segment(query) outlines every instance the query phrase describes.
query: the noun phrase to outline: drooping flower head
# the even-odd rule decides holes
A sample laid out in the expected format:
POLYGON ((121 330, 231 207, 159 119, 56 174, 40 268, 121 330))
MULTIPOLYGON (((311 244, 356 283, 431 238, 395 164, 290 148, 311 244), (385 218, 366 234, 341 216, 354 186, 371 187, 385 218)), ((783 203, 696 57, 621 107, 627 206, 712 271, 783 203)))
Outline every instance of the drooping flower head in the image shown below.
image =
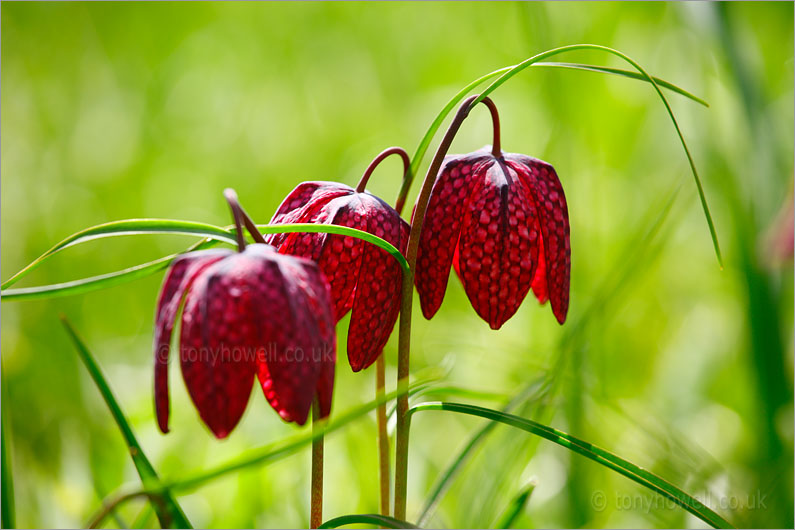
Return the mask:
MULTIPOLYGON (((331 285, 331 297, 337 322, 352 310, 347 342, 348 360, 353 371, 359 371, 371 365, 382 351, 396 322, 399 311, 402 272, 396 261, 383 250, 367 242, 348 236, 320 233, 275 234, 269 241, 282 253, 305 257, 316 261, 331 285)), ((318 181, 301 183, 286 197, 271 220, 271 224, 303 223, 330 224, 355 228, 375 235, 387 241, 404 253, 410 228, 396 210, 379 198, 365 191, 364 185, 373 165, 371 164, 357 189, 339 183, 318 181)))
POLYGON ((434 183, 423 222, 418 250, 415 281, 424 316, 429 320, 441 306, 452 264, 475 311, 494 329, 499 329, 516 311, 531 287, 541 304, 550 300, 553 313, 561 325, 565 320, 569 305, 570 249, 568 210, 562 186, 553 167, 545 162, 524 155, 503 153, 499 146, 499 124, 493 103, 484 100, 490 107, 495 124, 495 144, 467 155, 452 155, 445 158, 434 183))
POLYGON ((280 254, 270 245, 259 243, 246 246, 239 235, 243 250, 208 250, 188 253, 176 259, 167 273, 160 294, 156 316, 155 347, 155 400, 158 423, 162 432, 168 432, 169 405, 168 384, 168 364, 172 331, 179 308, 183 304, 180 339, 180 357, 183 377, 192 400, 204 422, 218 438, 225 438, 238 423, 247 405, 256 374, 267 400, 284 420, 304 424, 316 395, 322 418, 330 413, 336 355, 336 343, 328 283, 315 263, 309 260, 280 254))

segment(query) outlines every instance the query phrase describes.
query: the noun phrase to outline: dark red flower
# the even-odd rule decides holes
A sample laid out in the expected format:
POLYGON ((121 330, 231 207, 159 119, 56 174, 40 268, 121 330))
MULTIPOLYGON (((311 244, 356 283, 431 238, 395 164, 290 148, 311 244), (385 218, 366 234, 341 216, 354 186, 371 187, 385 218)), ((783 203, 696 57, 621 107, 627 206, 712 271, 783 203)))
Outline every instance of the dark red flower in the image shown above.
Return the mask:
MULTIPOLYGON (((280 252, 309 258, 317 262, 331 285, 331 297, 337 322, 352 309, 348 337, 348 358, 353 372, 366 368, 377 359, 388 339, 399 313, 402 272, 395 260, 380 248, 353 237, 321 233, 291 233, 271 236, 269 242, 278 247, 280 252)), ((359 192, 346 185, 330 182, 304 182, 299 185, 284 199, 270 224, 304 223, 331 224, 355 228, 371 233, 387 241, 404 253, 408 238, 409 228, 396 211, 382 200, 366 192, 359 192)))
POLYGON ((554 315, 561 324, 565 321, 569 300, 570 258, 569 223, 566 200, 561 184, 552 166, 534 158, 517 154, 493 155, 491 146, 470 154, 447 156, 434 183, 423 224, 418 251, 415 280, 424 316, 430 319, 441 306, 448 281, 450 266, 454 266, 475 311, 494 329, 500 328, 516 311, 531 287, 542 305, 549 297, 554 315))
POLYGON ((321 417, 330 413, 336 355, 336 343, 328 283, 314 262, 277 253, 269 244, 251 244, 240 252, 229 250, 210 250, 188 253, 176 259, 166 275, 158 302, 155 337, 155 402, 159 428, 168 433, 169 406, 168 385, 168 365, 171 335, 177 313, 184 300, 181 325, 180 350, 182 373, 190 395, 203 421, 219 439, 226 437, 238 423, 248 402, 256 374, 268 401, 284 420, 304 425, 314 397, 318 395, 321 417))

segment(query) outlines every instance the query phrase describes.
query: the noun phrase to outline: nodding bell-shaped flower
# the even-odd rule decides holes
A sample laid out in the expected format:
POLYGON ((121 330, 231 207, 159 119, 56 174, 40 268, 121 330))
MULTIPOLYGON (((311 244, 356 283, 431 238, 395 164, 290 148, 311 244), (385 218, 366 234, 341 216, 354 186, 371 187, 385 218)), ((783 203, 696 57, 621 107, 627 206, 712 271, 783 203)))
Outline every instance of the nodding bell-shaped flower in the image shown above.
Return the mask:
MULTIPOLYGON (((290 233, 273 235, 269 241, 282 253, 305 257, 316 261, 331 285, 331 297, 337 322, 352 310, 347 343, 348 360, 353 371, 357 372, 371 365, 381 353, 395 324, 399 312, 402 272, 396 261, 383 250, 367 242, 348 236, 320 233, 290 233)), ((301 183, 286 197, 271 220, 271 224, 306 223, 346 226, 368 232, 385 240, 404 253, 408 239, 409 227, 396 210, 379 198, 363 190, 376 164, 395 151, 387 150, 373 161, 356 189, 340 183, 319 181, 301 183)))
POLYGON ((561 324, 566 320, 569 301, 570 263, 570 234, 567 204, 561 184, 553 167, 545 162, 524 155, 503 153, 499 146, 499 123, 493 102, 484 100, 492 111, 495 130, 494 145, 466 155, 446 156, 432 188, 420 235, 415 281, 424 316, 429 320, 441 306, 452 264, 475 311, 494 329, 498 329, 515 313, 531 287, 540 303, 550 300, 553 313, 561 324))
POLYGON ((168 432, 169 409, 168 366, 171 337, 175 319, 184 300, 181 322, 180 357, 183 377, 191 398, 203 421, 218 438, 225 438, 238 423, 247 405, 255 376, 259 379, 267 400, 284 420, 304 425, 316 395, 322 417, 328 416, 331 406, 336 355, 336 342, 329 286, 316 264, 309 260, 280 254, 270 245, 257 243, 246 246, 238 217, 244 215, 230 189, 226 191, 238 226, 238 250, 204 250, 182 255, 173 262, 164 280, 157 307, 155 338, 155 401, 158 423, 162 432, 168 432))

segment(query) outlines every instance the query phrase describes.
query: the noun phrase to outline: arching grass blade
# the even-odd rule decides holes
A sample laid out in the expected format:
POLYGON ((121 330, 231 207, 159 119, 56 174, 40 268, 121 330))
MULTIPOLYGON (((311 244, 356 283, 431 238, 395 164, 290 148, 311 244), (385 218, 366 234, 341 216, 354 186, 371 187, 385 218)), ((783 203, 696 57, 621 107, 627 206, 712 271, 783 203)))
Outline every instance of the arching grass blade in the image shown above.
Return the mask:
POLYGON ((106 223, 88 228, 71 235, 57 244, 3 283, 0 287, 4 290, 11 286, 55 254, 69 247, 94 240, 109 237, 134 235, 163 234, 196 235, 236 244, 233 234, 229 231, 216 226, 204 223, 164 219, 129 219, 106 223))
POLYGON ((422 411, 448 411, 480 417, 505 424, 525 431, 553 442, 581 455, 621 474, 639 484, 669 499, 689 512, 715 528, 734 528, 731 524, 718 514, 684 491, 651 472, 597 446, 558 430, 528 419, 498 411, 477 406, 457 403, 437 402, 417 405, 409 409, 409 416, 422 411))
MULTIPOLYGON (((637 72, 625 70, 617 68, 578 63, 556 62, 540 62, 532 64, 535 67, 546 67, 572 69, 602 73, 625 77, 640 81, 649 82, 646 78, 637 72)), ((688 98, 706 107, 709 107, 709 103, 686 90, 672 83, 651 75, 655 83, 662 88, 666 89, 688 98)))
MULTIPOLYGON (((220 242, 235 243, 234 230, 205 224, 180 221, 145 219, 120 221, 87 229, 69 237, 45 253, 4 283, 0 298, 2 302, 42 299, 86 293, 122 284, 151 275, 167 267, 177 254, 168 256, 149 262, 111 273, 56 284, 18 289, 5 289, 6 285, 11 285, 56 254, 72 246, 99 238, 125 235, 172 234, 185 234, 205 236, 207 238, 186 250, 187 252, 208 248, 220 242)), ((257 225, 263 233, 312 232, 334 233, 358 238, 375 245, 384 250, 398 262, 404 272, 408 271, 408 264, 398 249, 386 241, 372 234, 357 229, 341 226, 321 224, 287 224, 283 225, 257 225)))
POLYGON ((320 529, 326 529, 337 528, 348 525, 355 524, 359 524, 368 525, 368 527, 377 527, 397 529, 410 528, 420 528, 410 523, 387 516, 376 514, 356 514, 341 516, 327 521, 318 527, 320 529))
POLYGON ((146 489, 156 493, 150 499, 161 525, 165 528, 191 528, 190 523, 182 510, 168 489, 164 488, 155 470, 144 453, 110 387, 101 370, 92 355, 66 318, 62 316, 62 322, 80 357, 108 407, 128 447, 129 452, 143 485, 146 489))

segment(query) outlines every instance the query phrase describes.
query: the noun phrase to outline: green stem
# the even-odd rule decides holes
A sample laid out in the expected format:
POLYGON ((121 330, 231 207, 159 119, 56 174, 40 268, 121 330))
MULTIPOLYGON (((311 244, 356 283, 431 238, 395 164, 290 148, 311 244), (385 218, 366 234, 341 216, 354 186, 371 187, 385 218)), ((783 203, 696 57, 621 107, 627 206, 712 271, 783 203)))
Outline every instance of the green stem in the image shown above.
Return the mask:
POLYGON ((380 501, 380 514, 384 516, 389 516, 390 508, 390 458, 389 439, 387 429, 387 417, 386 404, 383 400, 385 393, 385 361, 383 353, 376 359, 376 398, 380 403, 376 411, 378 435, 379 479, 380 501))
POLYGON ((2 524, 2 528, 6 529, 11 528, 15 528, 16 524, 15 519, 15 510, 13 477, 11 461, 10 438, 6 429, 6 423, 10 423, 9 409, 8 405, 10 401, 7 394, 7 390, 6 381, 4 375, 4 370, 0 366, 0 377, 2 388, 2 417, 0 417, 0 448, 2 461, 0 463, 0 472, 2 481, 0 495, 0 500, 2 512, 0 516, 2 524))
POLYGON ((323 485, 324 436, 322 431, 318 431, 320 416, 318 399, 316 395, 312 405, 312 425, 313 433, 311 467, 311 487, 310 528, 318 528, 322 523, 323 485))
MULTIPOLYGON (((378 440, 380 507, 380 515, 388 517, 390 513, 390 481, 391 477, 390 446, 387 426, 388 418, 386 407, 387 403, 383 399, 385 392, 385 357, 381 354, 376 361, 376 400, 380 402, 376 412, 377 418, 378 440)), ((407 152, 400 147, 393 147, 382 152, 368 167, 359 185, 363 189, 369 176, 380 161, 392 154, 399 154, 403 162, 403 186, 410 175, 410 160, 407 152)), ((400 216, 405 203, 405 194, 396 201, 395 209, 400 216)))
POLYGON ((404 276, 402 286, 399 331, 397 388, 399 395, 397 402, 396 463, 394 516, 398 519, 405 519, 406 507, 408 452, 408 396, 407 391, 409 383, 411 316, 413 293, 413 276, 416 265, 420 234, 430 195, 435 179, 452 142, 461 125, 468 115, 477 96, 469 96, 461 105, 440 144, 423 182, 415 207, 407 249, 406 258, 409 270, 404 276))

